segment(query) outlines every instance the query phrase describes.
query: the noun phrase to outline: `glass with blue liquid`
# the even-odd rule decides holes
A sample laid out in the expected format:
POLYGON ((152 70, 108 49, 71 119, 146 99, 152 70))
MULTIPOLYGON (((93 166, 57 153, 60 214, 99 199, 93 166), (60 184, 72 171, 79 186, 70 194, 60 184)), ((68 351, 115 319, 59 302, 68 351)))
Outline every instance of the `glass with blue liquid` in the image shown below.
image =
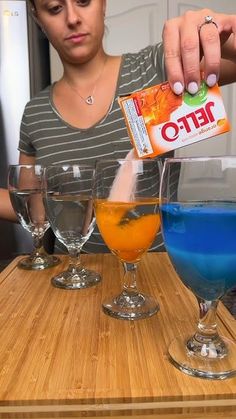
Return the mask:
POLYGON ((216 311, 219 300, 231 289, 236 286, 236 157, 225 157, 193 158, 173 158, 165 160, 162 176, 160 190, 160 206, 163 236, 167 252, 178 275, 182 281, 193 293, 196 297, 199 305, 199 320, 196 332, 193 336, 184 336, 178 337, 170 344, 169 355, 173 364, 182 371, 191 375, 205 378, 220 379, 234 376, 236 372, 236 343, 227 338, 222 337, 217 333, 216 311))

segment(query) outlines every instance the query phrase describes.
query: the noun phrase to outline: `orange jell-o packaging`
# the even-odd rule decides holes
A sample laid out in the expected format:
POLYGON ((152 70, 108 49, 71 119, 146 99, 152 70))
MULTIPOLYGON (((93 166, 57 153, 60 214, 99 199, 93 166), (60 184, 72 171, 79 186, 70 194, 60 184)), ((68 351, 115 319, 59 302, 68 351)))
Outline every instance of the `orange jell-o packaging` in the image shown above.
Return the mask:
POLYGON ((226 115, 224 106, 218 85, 210 88, 202 80, 200 90, 194 96, 186 92, 179 96, 175 95, 167 82, 123 96, 119 98, 119 103, 124 115, 129 134, 139 158, 153 157, 184 146, 212 137, 230 130, 230 125, 226 115))

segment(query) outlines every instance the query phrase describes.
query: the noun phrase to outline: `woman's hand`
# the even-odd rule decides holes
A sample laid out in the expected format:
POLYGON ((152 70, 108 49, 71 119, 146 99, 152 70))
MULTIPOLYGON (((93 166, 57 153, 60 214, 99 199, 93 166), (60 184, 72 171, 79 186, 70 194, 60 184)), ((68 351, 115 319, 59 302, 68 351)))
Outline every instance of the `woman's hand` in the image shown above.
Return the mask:
MULTIPOLYGON (((200 73, 203 69, 205 81, 209 86, 213 86, 219 80, 220 72, 224 68, 221 64, 222 58, 236 62, 236 15, 228 15, 216 13, 208 9, 204 9, 197 11, 187 11, 184 15, 166 21, 163 30, 163 38, 165 62, 168 79, 172 87, 173 91, 177 94, 181 94, 185 87, 192 94, 197 93, 200 83, 200 73)), ((234 79, 236 82, 236 75, 235 66, 231 66, 234 73, 234 79)))

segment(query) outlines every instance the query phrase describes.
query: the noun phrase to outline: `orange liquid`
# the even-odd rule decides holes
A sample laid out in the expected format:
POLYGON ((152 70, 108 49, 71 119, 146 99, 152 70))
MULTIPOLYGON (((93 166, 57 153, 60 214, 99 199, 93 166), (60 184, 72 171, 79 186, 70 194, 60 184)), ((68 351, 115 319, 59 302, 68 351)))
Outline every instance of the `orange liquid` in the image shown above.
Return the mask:
POLYGON ((120 260, 128 262, 138 262, 145 251, 146 252, 153 242, 156 235, 160 228, 159 202, 158 198, 150 198, 128 203, 118 202, 113 202, 105 200, 95 200, 96 221, 101 234, 105 242, 112 252, 118 256, 120 260))

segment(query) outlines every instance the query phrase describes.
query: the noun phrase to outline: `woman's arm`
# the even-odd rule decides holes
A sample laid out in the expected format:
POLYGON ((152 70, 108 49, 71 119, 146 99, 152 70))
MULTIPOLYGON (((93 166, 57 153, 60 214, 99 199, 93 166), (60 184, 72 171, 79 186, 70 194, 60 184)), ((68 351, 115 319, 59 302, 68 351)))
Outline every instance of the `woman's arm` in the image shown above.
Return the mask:
POLYGON ((24 164, 34 165, 35 163, 35 157, 27 155, 23 153, 20 153, 19 160, 19 164, 25 165, 24 164))
MULTIPOLYGON (((9 193, 7 189, 0 188, 0 218, 9 221, 17 222, 17 217, 13 208, 11 204, 9 193)), ((28 156, 22 153, 20 153, 19 162, 19 164, 35 164, 35 158, 31 156, 28 156)))
POLYGON ((17 218, 14 210, 11 204, 10 197, 7 189, 4 189, 0 188, 0 218, 9 221, 17 222, 17 218))

